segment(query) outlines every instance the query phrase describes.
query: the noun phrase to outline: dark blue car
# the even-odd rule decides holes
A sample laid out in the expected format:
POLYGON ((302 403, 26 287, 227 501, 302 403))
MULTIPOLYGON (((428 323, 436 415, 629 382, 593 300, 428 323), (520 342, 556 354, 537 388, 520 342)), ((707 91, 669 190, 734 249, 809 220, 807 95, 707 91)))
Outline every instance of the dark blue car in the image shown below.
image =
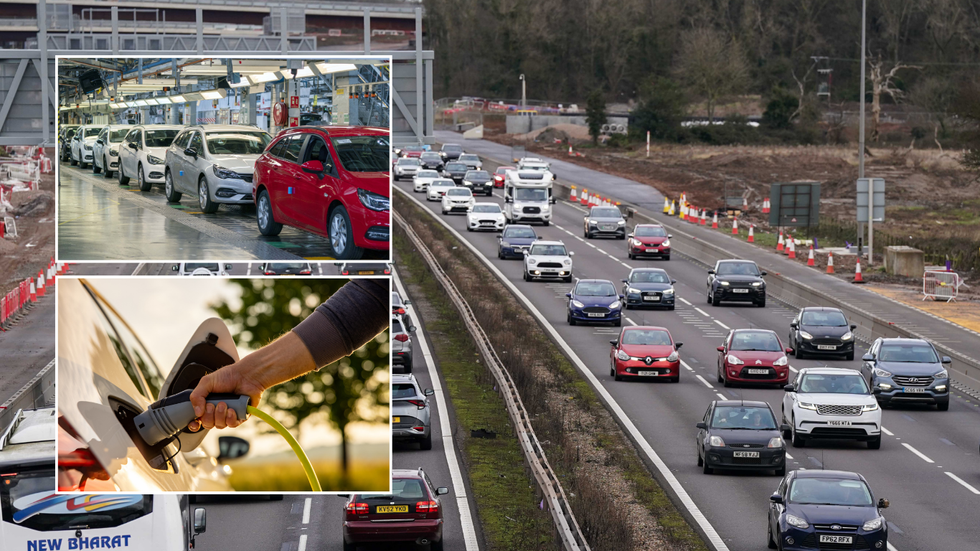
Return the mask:
POLYGON ((675 310, 675 295, 673 285, 677 281, 670 278, 665 270, 657 268, 638 268, 632 270, 627 279, 620 280, 624 283, 622 292, 625 297, 626 308, 637 307, 664 307, 669 310, 675 310))
POLYGON ((795 470, 787 474, 771 497, 768 518, 768 548, 789 551, 806 551, 822 549, 887 549, 887 523, 880 512, 890 504, 884 499, 875 499, 864 477, 856 473, 841 471, 809 470, 795 470))
POLYGON ((567 311, 567 320, 570 325, 574 325, 578 322, 610 322, 616 326, 621 326, 622 320, 622 303, 623 295, 618 294, 615 287, 611 281, 598 279, 582 279, 577 281, 571 293, 565 293, 568 298, 567 311))
POLYGON ((531 226, 520 224, 512 224, 506 226, 500 236, 498 236, 498 258, 503 259, 523 259, 524 253, 534 241, 538 239, 537 235, 531 226))

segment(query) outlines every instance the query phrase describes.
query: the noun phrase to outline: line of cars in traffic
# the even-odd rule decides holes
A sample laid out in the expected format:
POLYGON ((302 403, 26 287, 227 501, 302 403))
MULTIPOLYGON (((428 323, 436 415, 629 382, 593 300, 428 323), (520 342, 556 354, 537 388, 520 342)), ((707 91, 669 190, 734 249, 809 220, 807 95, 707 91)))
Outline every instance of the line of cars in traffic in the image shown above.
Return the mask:
POLYGON ((168 203, 179 203, 185 193, 195 197, 202 212, 214 215, 221 205, 255 205, 258 230, 263 236, 277 236, 286 225, 327 238, 332 256, 339 259, 360 259, 366 250, 388 250, 390 241, 390 170, 386 162, 390 149, 390 132, 387 128, 324 126, 303 126, 283 130, 275 137, 252 125, 82 125, 60 127, 60 159, 108 178, 115 174, 120 185, 128 185, 133 178, 142 192, 151 191, 154 185, 163 185, 168 203))

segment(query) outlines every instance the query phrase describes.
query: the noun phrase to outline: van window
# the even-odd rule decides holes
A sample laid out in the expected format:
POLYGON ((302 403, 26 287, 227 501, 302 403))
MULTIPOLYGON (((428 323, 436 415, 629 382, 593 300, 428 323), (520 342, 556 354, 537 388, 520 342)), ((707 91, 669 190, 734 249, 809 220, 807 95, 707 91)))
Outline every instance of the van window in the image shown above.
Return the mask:
POLYGON ((51 466, 23 469, 16 473, 0 473, 0 508, 3 522, 42 532, 64 530, 73 530, 81 526, 91 529, 116 527, 153 513, 153 496, 112 493, 98 495, 86 494, 73 495, 67 500, 55 493, 55 474, 53 458, 51 466))

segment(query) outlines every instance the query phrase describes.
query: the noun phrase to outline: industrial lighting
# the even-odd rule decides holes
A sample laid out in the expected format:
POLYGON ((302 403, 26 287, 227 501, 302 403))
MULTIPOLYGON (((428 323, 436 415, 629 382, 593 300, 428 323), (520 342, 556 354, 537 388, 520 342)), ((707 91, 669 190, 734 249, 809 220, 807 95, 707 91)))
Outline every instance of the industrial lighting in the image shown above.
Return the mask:
POLYGON ((183 94, 184 99, 189 102, 192 101, 198 101, 203 99, 202 93, 198 92, 187 92, 183 94))
POLYGON ((351 71, 356 71, 357 67, 353 64, 333 63, 319 63, 315 65, 317 69, 321 74, 327 74, 351 71))
POLYGON ((278 80, 279 77, 274 73, 270 72, 265 73, 252 75, 251 74, 250 78, 253 82, 258 83, 264 83, 273 81, 278 80))
POLYGON ((185 98, 181 95, 176 95, 174 96, 170 96, 170 101, 175 104, 180 103, 184 103, 186 102, 185 98))
POLYGON ((157 97, 156 100, 159 105, 166 105, 171 103, 171 99, 167 97, 157 97))
POLYGON ((152 105, 157 105, 157 100, 152 98, 148 98, 142 101, 145 101, 147 105, 154 106, 152 105))
POLYGON ((286 79, 301 78, 306 78, 314 76, 313 70, 308 67, 304 67, 304 68, 297 70, 295 77, 293 75, 291 70, 283 70, 278 73, 282 75, 282 78, 286 79))
POLYGON ((218 89, 216 90, 211 90, 200 92, 204 99, 209 100, 213 100, 220 99, 225 97, 226 93, 223 89, 218 89))
POLYGON ((129 108, 137 107, 137 103, 133 101, 127 101, 126 104, 129 108))
POLYGON ((249 86, 251 85, 247 76, 241 75, 238 83, 227 82, 231 88, 237 88, 249 86))
POLYGON ((147 102, 144 100, 137 100, 134 102, 136 106, 142 107, 147 106, 147 102))

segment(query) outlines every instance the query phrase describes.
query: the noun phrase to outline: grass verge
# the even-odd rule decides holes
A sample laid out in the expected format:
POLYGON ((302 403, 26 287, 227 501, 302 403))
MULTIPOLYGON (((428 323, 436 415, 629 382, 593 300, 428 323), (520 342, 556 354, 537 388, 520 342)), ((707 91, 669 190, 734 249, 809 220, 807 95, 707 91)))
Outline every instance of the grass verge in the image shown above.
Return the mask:
MULTIPOLYGON (((228 481, 236 491, 260 491, 272 493, 286 491, 312 491, 305 472, 297 459, 294 463, 252 464, 246 463, 232 464, 233 472, 228 481)), ((339 461, 311 461, 323 491, 388 491, 390 484, 390 463, 387 459, 372 461, 351 461, 348 476, 345 481, 339 461)))

